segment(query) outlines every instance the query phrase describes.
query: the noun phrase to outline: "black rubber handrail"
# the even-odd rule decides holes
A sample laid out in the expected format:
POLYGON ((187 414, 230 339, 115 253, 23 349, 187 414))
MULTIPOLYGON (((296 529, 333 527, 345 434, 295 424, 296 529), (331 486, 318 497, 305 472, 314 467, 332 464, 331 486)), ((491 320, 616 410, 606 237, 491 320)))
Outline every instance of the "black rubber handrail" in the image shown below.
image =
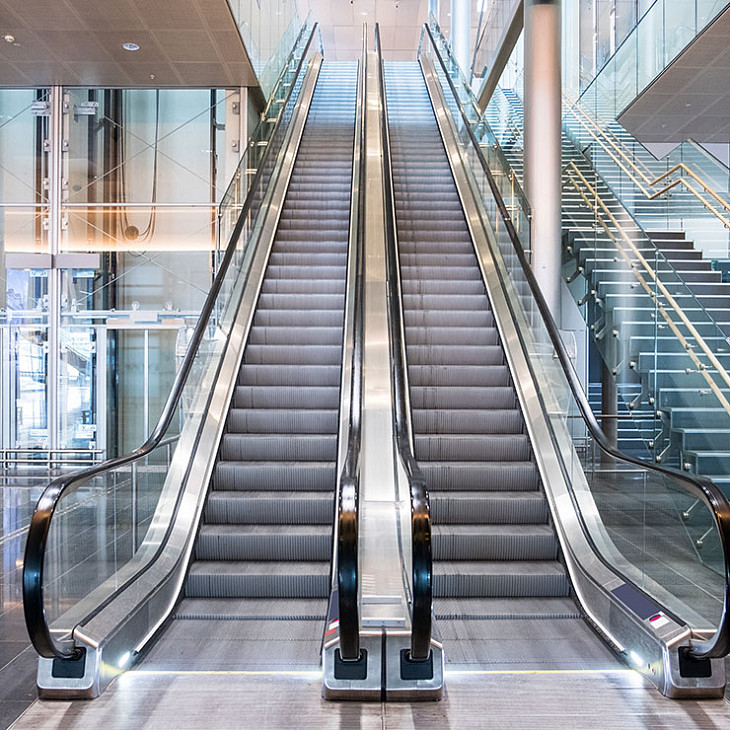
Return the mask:
POLYGON ((389 127, 385 86, 385 72, 381 49, 379 27, 375 25, 375 45, 380 67, 380 91, 383 114, 381 121, 384 171, 388 298, 394 405, 394 428, 397 450, 408 479, 411 505, 412 581, 412 621, 410 658, 413 662, 430 658, 431 646, 433 589, 433 571, 430 506, 426 482, 414 455, 410 417, 404 323, 392 170, 389 127))
MULTIPOLYGON (((504 201, 462 106, 458 104, 466 130, 488 181, 513 248, 532 293, 558 359, 585 424, 600 450, 615 460, 656 473, 679 484, 685 490, 704 503, 710 509, 716 524, 723 553, 725 585, 723 607, 719 625, 713 637, 705 641, 694 641, 689 653, 696 659, 724 658, 730 651, 730 503, 720 489, 710 480, 704 477, 691 475, 636 458, 621 451, 612 445, 603 432, 594 415, 554 319, 532 270, 504 201)), ((433 36, 430 27, 426 24, 424 28, 454 96, 458 100, 459 96, 433 36)), ((627 584, 633 582, 622 575, 627 584)), ((616 568, 611 568, 620 575, 616 568)))
POLYGON ((358 90, 357 98, 361 105, 359 140, 360 144, 356 240, 354 248, 355 258, 355 292, 353 300, 353 345, 351 366, 350 401, 347 448, 340 479, 338 507, 337 559, 337 576, 339 611, 339 642, 341 658, 346 661, 357 661, 361 658, 360 646, 358 529, 359 521, 358 507, 359 495, 363 382, 364 326, 364 258, 367 137, 365 119, 365 88, 367 68, 366 33, 363 33, 363 50, 359 67, 358 90))
MULTIPOLYGON (((32 644, 39 655, 48 658, 73 659, 80 656, 80 650, 74 646, 65 652, 54 642, 45 616, 43 579, 46 548, 51 522, 63 494, 73 486, 82 484, 94 477, 142 459, 159 446, 172 422, 189 376, 198 350, 206 334, 209 319, 214 310, 229 267, 237 249, 237 245, 256 195, 259 182, 271 148, 270 144, 264 153, 231 236, 219 268, 202 308, 185 355, 155 429, 144 443, 126 455, 107 460, 98 465, 54 479, 45 489, 36 506, 29 527, 23 566, 23 597, 25 622, 32 644)), ((288 105, 317 29, 315 23, 296 69, 295 78, 290 87, 282 109, 288 105)), ((139 573, 121 586, 86 618, 91 618, 116 595, 123 590, 137 577, 139 573)), ((170 525, 168 532, 150 563, 160 554, 169 535, 170 525)), ((281 123, 282 115, 278 115, 277 126, 281 123)))

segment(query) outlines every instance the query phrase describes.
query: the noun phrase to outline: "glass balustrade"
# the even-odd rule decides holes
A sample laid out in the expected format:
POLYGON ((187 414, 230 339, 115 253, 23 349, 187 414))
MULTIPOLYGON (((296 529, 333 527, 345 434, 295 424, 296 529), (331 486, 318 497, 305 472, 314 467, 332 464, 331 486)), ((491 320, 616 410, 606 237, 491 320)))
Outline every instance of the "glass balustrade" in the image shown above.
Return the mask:
MULTIPOLYGON (((170 423, 160 422, 162 439, 147 453, 133 453, 121 463, 87 474, 82 472, 71 479, 60 496, 50 526, 42 575, 45 613, 54 641, 65 651, 72 645, 71 634, 78 622, 128 580, 153 561, 179 503, 183 473, 178 474, 180 481, 170 478, 170 472, 186 461, 207 411, 210 396, 219 370, 258 239, 266 191, 275 172, 275 160, 283 148, 298 99, 298 83, 278 115, 278 123, 268 140, 269 160, 254 180, 244 218, 236 237, 229 242, 231 257, 219 274, 221 286, 210 303, 212 308, 202 325, 203 338, 195 351, 180 399, 170 403, 170 423)), ((300 64, 301 76, 305 74, 317 47, 309 43, 307 57, 300 64)), ((145 425, 141 424, 136 443, 144 442, 145 425)), ((188 344, 183 336, 180 351, 185 352, 188 344)))
MULTIPOLYGON (((440 73, 441 86, 448 108, 461 110, 454 118, 462 156, 471 162, 472 185, 481 202, 491 256, 499 276, 551 430, 551 434, 584 528, 602 558, 660 603, 688 621, 693 628, 715 629, 720 622, 724 591, 724 567, 722 550, 712 513, 688 491, 682 477, 656 471, 611 456, 601 449, 587 423, 562 365, 526 273, 526 259, 521 262, 517 252, 527 243, 527 229, 514 236, 504 224, 498 201, 490 185, 491 165, 487 162, 470 119, 457 93, 440 73)), ((718 373, 710 369, 711 359, 700 351, 699 337, 691 334, 700 327, 702 338, 709 339, 716 332, 700 311, 693 312, 688 324, 673 308, 668 319, 697 351, 698 363, 687 373, 692 357, 680 348, 665 348, 666 357, 679 359, 670 377, 686 375, 704 391, 712 390, 704 375, 714 379, 718 373)), ((648 288, 637 295, 648 306, 639 323, 645 328, 632 331, 635 338, 646 337, 656 344, 661 338, 657 314, 660 307, 667 309, 669 296, 679 300, 684 292, 681 281, 665 287, 666 293, 647 274, 648 288)), ((438 70, 440 63, 438 50, 424 37, 421 52, 438 70)), ((628 263, 625 270, 617 268, 619 280, 631 284, 636 278, 633 265, 628 263)), ((642 361, 650 390, 662 371, 642 361)), ((653 363, 661 359, 657 350, 653 349, 653 363)), ((601 237, 595 229, 595 251, 601 237)), ((634 374, 629 362, 625 370, 634 374)), ((652 266, 662 269, 655 260, 652 266)))
POLYGON ((687 46, 705 28, 728 6, 726 0, 656 0, 641 17, 635 26, 581 94, 581 103, 594 114, 615 120, 628 106, 687 46))

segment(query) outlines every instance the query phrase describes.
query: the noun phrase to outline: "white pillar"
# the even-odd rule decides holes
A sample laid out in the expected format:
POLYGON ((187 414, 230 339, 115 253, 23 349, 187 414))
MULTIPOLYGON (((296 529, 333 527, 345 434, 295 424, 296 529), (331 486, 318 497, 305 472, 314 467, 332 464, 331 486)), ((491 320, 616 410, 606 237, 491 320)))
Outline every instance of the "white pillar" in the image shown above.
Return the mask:
POLYGON ((538 282, 556 320, 560 325, 561 224, 561 0, 524 0, 525 22, 525 80, 524 84, 525 118, 524 128, 525 146, 525 180, 526 192, 532 207, 532 266, 538 282))
POLYGON ((64 119, 64 91, 62 86, 52 86, 50 92, 50 130, 48 167, 49 231, 49 252, 52 258, 48 276, 48 315, 46 391, 47 403, 48 449, 60 448, 59 429, 60 364, 61 292, 62 271, 56 266, 54 258, 61 252, 62 222, 62 198, 64 119))
POLYGON ((451 26, 450 39, 456 60, 469 81, 471 80, 471 0, 451 0, 451 26))
POLYGON ((440 23, 439 16, 439 0, 428 0, 428 8, 429 20, 431 15, 440 23))

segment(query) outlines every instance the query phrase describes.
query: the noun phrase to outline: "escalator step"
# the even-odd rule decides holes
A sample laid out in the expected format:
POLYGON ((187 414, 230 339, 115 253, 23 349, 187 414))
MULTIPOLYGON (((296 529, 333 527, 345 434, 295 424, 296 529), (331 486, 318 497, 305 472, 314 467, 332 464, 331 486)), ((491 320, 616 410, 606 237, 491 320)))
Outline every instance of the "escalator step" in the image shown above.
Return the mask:
POLYGON ((307 408, 339 408, 339 388, 333 385, 319 386, 307 384, 306 388, 296 386, 272 385, 238 385, 235 390, 233 404, 233 408, 261 408, 265 409, 282 408, 302 409, 307 408))
POLYGON ((225 434, 221 442, 220 455, 221 460, 243 461, 247 460, 264 461, 313 461, 334 460, 336 456, 337 434, 287 434, 284 438, 274 434, 248 434, 225 434))
POLYGON ((328 525, 232 525, 203 525, 196 542, 195 553, 196 560, 213 561, 234 560, 329 561, 331 556, 332 542, 332 528, 328 525))
POLYGON ((335 465, 328 461, 312 461, 270 462, 222 460, 215 465, 213 477, 213 489, 232 490, 262 489, 283 491, 296 490, 332 490, 335 486, 335 465))
POLYGON ((476 493, 466 491, 460 492, 456 491, 444 492, 431 489, 429 493, 432 519, 436 526, 468 524, 505 524, 510 525, 533 524, 546 524, 548 519, 548 508, 544 495, 539 491, 501 491, 476 493))
POLYGON ((420 465, 430 490, 457 491, 533 491, 539 489, 539 475, 536 465, 531 461, 517 462, 505 462, 499 461, 487 462, 481 461, 459 462, 455 461, 441 462, 420 461, 420 465))
POLYGON ((434 563, 434 597, 454 597, 458 596, 471 597, 558 597, 567 596, 569 592, 569 582, 564 569, 560 563, 551 561, 442 561, 434 563))
POLYGON ((331 525, 333 517, 334 497, 331 490, 313 491, 290 491, 283 489, 276 491, 214 491, 209 495, 205 508, 205 522, 212 524, 280 524, 284 522, 291 525, 331 525))
POLYGON ((417 459, 427 461, 528 461, 532 454, 529 438, 525 435, 518 434, 454 435, 432 435, 416 434, 414 440, 417 459))
POLYGON ((291 562, 271 561, 195 561, 191 566, 186 585, 186 597, 247 597, 270 598, 325 598, 329 593, 329 561, 313 562, 295 561, 291 562))
POLYGON ((538 525, 485 525, 463 524, 461 525, 435 525, 433 529, 433 556, 435 560, 444 561, 449 560, 453 561, 476 560, 483 561, 556 560, 558 550, 557 540, 550 526, 546 524, 538 525))

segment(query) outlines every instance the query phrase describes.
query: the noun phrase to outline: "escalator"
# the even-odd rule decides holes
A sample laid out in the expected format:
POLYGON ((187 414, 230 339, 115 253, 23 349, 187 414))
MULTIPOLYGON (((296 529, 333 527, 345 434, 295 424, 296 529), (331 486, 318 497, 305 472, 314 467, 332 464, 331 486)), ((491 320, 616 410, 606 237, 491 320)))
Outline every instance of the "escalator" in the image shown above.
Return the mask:
POLYGON ((229 659, 238 666, 316 666, 329 595, 344 313, 346 284, 357 64, 323 62, 260 293, 219 452, 182 599, 175 612, 176 621, 147 658, 146 666, 189 665, 191 661, 210 663, 200 637, 223 635, 236 646, 229 659))
POLYGON ((226 248, 160 420, 148 440, 132 452, 92 468, 53 480, 43 493, 31 521, 24 566, 24 608, 29 633, 39 656, 38 688, 43 697, 86 698, 97 697, 117 674, 135 664, 149 671, 318 668, 330 593, 343 364, 350 340, 352 253, 353 160, 355 148, 359 63, 324 63, 315 25, 303 29, 281 77, 280 107, 257 145, 249 146, 221 206, 222 222, 232 221, 226 248))
POLYGON ((386 75, 395 200, 415 453, 429 488, 433 529, 435 614, 449 663, 458 665, 519 665, 523 668, 612 665, 617 661, 584 623, 573 599, 529 438, 460 201, 419 64, 386 64, 386 75))

